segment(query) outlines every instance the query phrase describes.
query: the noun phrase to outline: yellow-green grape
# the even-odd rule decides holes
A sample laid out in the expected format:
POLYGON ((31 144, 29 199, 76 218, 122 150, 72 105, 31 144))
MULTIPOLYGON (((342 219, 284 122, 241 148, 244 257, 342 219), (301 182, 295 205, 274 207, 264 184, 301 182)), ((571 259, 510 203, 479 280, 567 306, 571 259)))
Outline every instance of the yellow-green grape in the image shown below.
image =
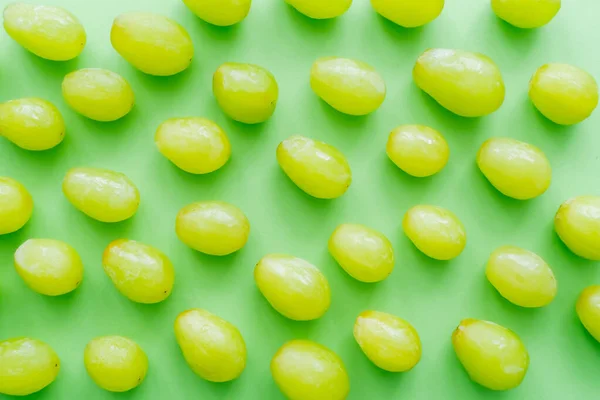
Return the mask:
POLYGON ((410 28, 422 26, 436 19, 441 13, 444 7, 445 0, 371 0, 371 3, 376 12, 385 18, 403 27, 410 28))
POLYGON ((526 348, 518 336, 510 330, 492 322, 473 319, 464 319, 452 334, 452 342, 456 355, 470 377, 475 382, 491 390, 508 390, 517 387, 525 377, 529 364, 529 356, 526 348))
POLYGON ((392 272, 394 268, 394 253, 392 245, 386 236, 381 233, 366 226, 358 224, 343 224, 338 226, 329 239, 328 246, 329 252, 338 263, 349 275, 358 280, 364 282, 379 282, 387 278, 392 272))
POLYGON ((352 181, 352 174, 346 157, 336 148, 323 142, 305 137, 295 135, 281 142, 277 148, 276 155, 278 163, 287 176, 302 190, 313 197, 324 199, 332 199, 342 196, 348 189, 352 181))
POLYGON ((386 148, 387 155, 399 168, 410 175, 417 177, 427 177, 435 174, 444 168, 448 161, 449 157, 449 147, 443 136, 436 130, 427 126, 419 125, 403 125, 396 128, 390 133, 386 148))
POLYGON ((64 61, 73 59, 81 53, 86 43, 86 33, 83 26, 75 16, 65 9, 57 7, 16 2, 8 5, 4 10, 4 27, 9 36, 26 49, 39 57, 55 61, 64 61))
POLYGON ((590 286, 584 289, 580 295, 576 304, 576 312, 581 322, 588 331, 596 340, 600 342, 600 285, 596 285, 594 286, 590 286))
POLYGON ((219 26, 230 26, 238 23, 245 19, 250 10, 251 4, 251 0, 183 0, 184 4, 197 16, 208 23, 219 26))
POLYGON ((56 378, 60 369, 60 362, 59 358, 53 349, 47 344, 41 341, 34 339, 22 337, 0 341, 0 394, 16 396, 25 396, 39 391, 52 383, 56 378))
POLYGON ((491 0, 492 9, 497 16, 510 24, 520 28, 537 28, 545 25, 552 20, 561 8, 561 0, 491 0))
POLYGON ((24 186, 14 179, 0 176, 0 235, 11 233, 20 229, 28 222, 32 215, 34 203, 32 197, 24 186))
POLYGON ((136 68, 147 74, 159 76, 168 76, 176 74, 188 68, 194 55, 193 43, 187 31, 175 21, 165 16, 147 12, 128 12, 120 15, 114 20, 111 31, 111 42, 114 49, 127 61, 136 68))
POLYGON ((426 255, 437 260, 449 260, 458 256, 463 250, 466 244, 466 232, 462 223, 455 214, 448 210, 437 206, 423 205, 419 205, 408 210, 403 219, 403 228, 404 232, 417 248, 426 255))
POLYGON ((51 149, 59 144, 63 141, 65 134, 65 124, 62 116, 58 109, 51 103, 45 100, 38 98, 21 98, 23 99, 11 100, 0 104, 0 136, 3 136, 17 146, 26 150, 39 151, 51 149))
POLYGON ((441 105, 455 114, 465 117, 479 117, 487 115, 499 109, 503 103, 505 95, 505 88, 500 70, 492 59, 482 54, 460 50, 446 49, 428 49, 418 59, 413 70, 413 77, 417 86, 429 95, 441 105))
POLYGON ((502 246, 494 251, 489 258, 486 269, 486 276, 489 281, 504 298, 516 305, 529 308, 542 307, 552 302, 557 292, 557 282, 551 269, 541 257, 530 251, 514 246, 502 246))
POLYGON ((271 372, 275 382, 283 394, 291 400, 344 400, 348 395, 350 388, 349 378, 344 364, 337 354, 324 346, 309 340, 293 340, 283 345, 277 352, 273 358, 270 365, 271 372))
POLYGON ((571 125, 581 122, 590 116, 597 106, 599 99, 598 86, 594 77, 582 69, 568 64, 551 63, 542 66, 534 74, 529 84, 529 96, 534 105, 546 118, 560 125, 571 125))
POLYGON ((247 353, 245 342, 239 330, 232 324, 216 315, 201 309, 192 309, 180 313, 176 319, 174 327, 176 339, 187 363, 194 373, 211 382, 225 382, 238 378, 244 370, 246 365, 247 353))
POLYGON ((600 261, 600 196, 580 196, 571 199, 563 203, 558 210, 556 214, 554 223, 557 234, 569 249, 578 256, 591 260, 600 261))
POLYGON ((106 169, 96 168, 79 167, 70 169, 63 180, 62 188, 64 194, 74 207, 90 217, 99 221, 108 223, 119 222, 131 218, 137 211, 140 201, 140 195, 136 186, 124 174, 106 169))
POLYGON ((549 187, 551 183, 552 171, 549 161, 541 149, 535 146, 515 139, 507 138, 492 138, 483 143, 477 155, 477 165, 483 174, 496 189, 506 196, 520 200, 528 200, 542 195, 549 187))
POLYGON ((302 14, 314 19, 331 19, 342 15, 349 9, 352 3, 352 0, 329 0, 325 1, 321 0, 284 0, 302 14))
POLYGON ((254 274, 256 285, 274 309, 286 317, 298 321, 305 321, 317 319, 324 315, 329 308, 331 301, 330 287, 326 278, 316 266, 300 258, 282 254, 271 254, 262 258, 255 267, 254 274))
POLYGON ((378 109, 385 99, 386 93, 385 82, 379 73, 370 65, 364 62, 347 58, 333 57, 324 57, 318 59, 313 63, 310 74, 310 82, 312 90, 323 100, 338 111, 346 114, 358 116, 366 115, 378 109))
POLYGON ((378 367, 391 372, 405 372, 413 368, 419 361, 421 357, 421 343, 418 333, 410 323, 394 315, 376 311, 365 311, 358 316, 354 326, 354 337, 366 356, 378 367))
POLYGON ((130 112, 133 107, 135 100, 134 94, 130 85, 122 76, 109 70, 97 68, 79 69, 66 75, 62 83, 62 91, 64 99, 74 110, 88 118, 99 121, 113 121, 121 118, 130 112))
POLYGON ((155 142, 160 152, 180 169, 193 174, 206 174, 218 170, 229 160, 231 153, 231 147, 226 133, 213 121, 203 118, 189 117, 191 118, 176 118, 168 119, 160 125, 155 134, 155 142))
POLYGON ((135 302, 147 304, 157 303, 166 299, 171 293, 174 282, 174 268, 168 257, 156 248, 133 240, 120 239, 110 243, 105 250, 102 259, 104 270, 120 293, 135 302))
POLYGON ((16 270, 23 280, 30 288, 39 293, 50 296, 56 296, 68 293, 76 289, 83 279, 83 265, 80 257, 75 249, 66 243, 51 239, 29 239, 16 250, 14 257, 14 262, 16 270))
POLYGON ((244 213, 234 205, 220 201, 204 201, 190 204, 181 209, 176 218, 176 234, 182 242, 193 249, 209 255, 222 256, 230 254, 243 248, 247 241, 250 233, 250 224, 244 213))
POLYGON ((239 122, 250 124, 262 123, 269 119, 275 111, 279 92, 278 85, 273 75, 267 69, 252 64, 226 63, 219 66, 213 76, 213 93, 221 109, 231 118, 239 122))

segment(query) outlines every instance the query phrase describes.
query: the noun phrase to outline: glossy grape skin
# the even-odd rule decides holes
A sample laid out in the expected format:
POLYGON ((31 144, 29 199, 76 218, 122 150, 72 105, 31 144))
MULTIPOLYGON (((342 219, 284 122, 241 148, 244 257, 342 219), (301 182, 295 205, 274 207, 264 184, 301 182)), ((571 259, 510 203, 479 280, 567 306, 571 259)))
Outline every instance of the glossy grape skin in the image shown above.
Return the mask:
POLYGON ((12 233, 22 228, 30 219, 33 212, 34 203, 32 197, 24 186, 20 183, 12 178, 0 176, 0 235, 12 233))
POLYGON ((298 321, 305 321, 317 319, 324 315, 329 308, 331 301, 330 287, 326 278, 316 266, 300 258, 282 254, 271 254, 262 258, 254 268, 254 278, 257 286, 261 292, 274 309, 287 318, 298 321))
POLYGON ((183 0, 183 3, 197 16, 208 23, 219 26, 230 26, 238 23, 245 19, 249 12, 251 7, 251 0, 183 0))
POLYGON ((600 343, 600 285, 586 287, 581 293, 576 304, 576 312, 581 322, 589 333, 600 343))
POLYGON ((39 391, 54 382, 60 370, 60 361, 54 350, 47 344, 36 339, 22 337, 0 341, 0 394, 16 396, 25 396, 39 391))
POLYGON ((84 352, 84 365, 89 375, 92 379, 100 388, 113 392, 126 392, 140 385, 143 381, 147 373, 148 367, 148 359, 145 353, 137 343, 130 339, 122 336, 106 336, 93 339, 86 346, 84 352))
POLYGON ((310 74, 310 82, 312 90, 323 100, 332 107, 345 114, 360 116, 370 114, 380 107, 386 97, 386 85, 380 74, 370 65, 364 62, 347 58, 335 57, 324 57, 318 59, 313 63, 310 74))
POLYGON ((127 81, 117 73, 102 68, 87 68, 72 72, 65 76, 62 83, 62 93, 65 100, 70 107, 84 116, 97 121, 113 121, 121 118, 129 113, 134 106, 135 98, 133 90, 127 81))
POLYGON ((329 0, 325 1, 321 0, 284 0, 299 12, 313 19, 331 19, 342 15, 349 9, 352 3, 352 0, 329 0))
POLYGON ((588 118, 598 105, 599 97, 597 81, 589 73, 582 69, 568 64, 551 63, 544 65, 537 70, 531 79, 529 85, 529 97, 536 108, 547 118, 557 124, 564 125, 571 125, 579 123, 588 118))
POLYGON ((157 303, 166 299, 171 293, 174 282, 174 268, 168 257, 156 248, 133 240, 120 239, 110 243, 105 250, 102 259, 104 270, 120 293, 135 302, 147 304, 157 303))
POLYGON ((450 152, 448 144, 442 135, 436 130, 427 126, 419 125, 403 125, 397 127, 390 133, 386 148, 387 155, 394 164, 410 175, 417 177, 427 177, 436 174, 444 168, 448 161, 450 152))
POLYGON ((510 138, 492 138, 483 143, 477 155, 477 164, 480 170, 494 187, 506 196, 520 200, 528 200, 542 195, 550 186, 552 178, 552 171, 550 163, 543 151, 534 145, 510 138))
POLYGON ((342 196, 348 189, 352 181, 352 173, 346 157, 334 147, 325 143, 302 136, 292 136, 282 142, 277 148, 276 154, 278 163, 287 176, 301 189, 311 196, 322 199, 332 199, 342 196))
POLYGON ((119 222, 132 217, 136 212, 140 202, 140 197, 138 189, 124 174, 104 169, 80 167, 69 169, 63 181, 63 192, 74 207, 90 217, 99 221, 108 223, 119 222))
POLYGON ((452 334, 452 342, 456 355, 470 377, 475 382, 489 389, 498 391, 512 389, 520 385, 526 374, 529 364, 529 356, 526 348, 518 336, 510 330, 492 322, 472 319, 464 319, 452 334))
POLYGON ((175 21, 162 15, 146 12, 129 12, 120 15, 114 19, 110 37, 113 48, 127 61, 136 68, 147 74, 158 76, 170 76, 181 72, 188 68, 194 55, 193 43, 187 31, 175 21))
POLYGON ((3 136, 17 146, 26 150, 37 151, 41 151, 50 149, 58 145, 63 141, 65 134, 65 124, 62 116, 58 109, 51 103, 45 100, 38 98, 21 98, 23 99, 11 100, 0 104, 0 136, 3 136))
POLYGON ((349 378, 344 364, 337 354, 324 346, 308 340, 293 340, 283 345, 277 352, 271 362, 270 369, 275 382, 283 394, 290 400, 344 400, 348 396, 350 388, 349 378))
POLYGON ((338 226, 331 236, 328 243, 328 248, 331 255, 344 270, 355 279, 364 282, 379 282, 387 278, 392 272, 394 268, 394 253, 392 245, 385 235, 364 225, 354 224, 343 224, 338 226))
POLYGON ((275 110, 278 99, 279 89, 274 76, 264 68, 253 64, 231 63, 223 63, 216 71, 213 76, 213 93, 218 104, 225 114, 236 121, 248 124, 255 124, 264 122, 270 118, 275 110))
POLYGON ((534 28, 538 28, 547 24, 552 20, 561 8, 561 0, 491 0, 491 5, 494 12, 497 16, 510 24, 519 28, 529 29, 534 28))
POLYGON ((185 359, 191 369, 199 376, 211 382, 225 382, 238 378, 244 370, 246 365, 247 353, 245 342, 240 332, 234 325, 207 311, 200 309, 192 309, 180 313, 175 322, 175 335, 185 359))
POLYGON ((489 281, 504 298, 516 305, 529 308, 542 307, 547 305, 555 298, 557 291, 557 282, 551 269, 543 259, 533 252, 513 246, 502 246, 492 252, 486 266, 486 276, 489 281))
POLYGON ((179 211, 176 220, 176 234, 182 242, 193 249, 209 255, 222 256, 230 254, 239 250, 245 246, 250 233, 250 224, 244 213, 234 205, 220 201, 206 201, 189 204, 179 211))
POLYGON ((176 118, 168 119, 160 125, 155 134, 155 143, 162 154, 180 169, 193 174, 206 174, 217 170, 227 163, 231 154, 231 147, 226 133, 213 121, 203 118, 190 117, 188 118, 176 118))
POLYGON ((4 27, 9 36, 26 49, 39 57, 55 61, 65 61, 70 60, 78 56, 86 45, 86 32, 78 19, 68 11, 60 7, 40 5, 18 2, 8 4, 4 10, 4 27))
POLYGON ((460 255, 466 245, 466 232, 464 227, 458 217, 448 210, 441 207, 426 205, 419 205, 408 210, 404 217, 402 225, 404 231, 407 236, 419 250, 429 257, 439 260, 450 260, 460 255))
POLYGON ((441 13, 444 7, 445 0, 371 0, 372 7, 383 17, 397 24, 406 28, 412 28, 422 26, 436 19, 441 13))
POLYGON ((444 49, 427 49, 418 59, 413 70, 413 78, 417 86, 448 110, 460 116, 467 117, 480 117, 490 114, 499 109, 505 98, 505 89, 501 73, 496 64, 488 57, 482 54, 460 50, 444 49))
POLYGON ((27 285, 33 290, 41 294, 49 296, 59 296, 75 290, 83 280, 83 265, 81 259, 76 250, 65 242, 51 239, 29 239, 18 248, 14 255, 14 263, 16 271, 27 285))
POLYGON ((579 196, 571 199, 563 203, 556 213, 554 223, 557 234, 568 248, 577 255, 584 258, 595 261, 600 261, 600 196, 579 196))

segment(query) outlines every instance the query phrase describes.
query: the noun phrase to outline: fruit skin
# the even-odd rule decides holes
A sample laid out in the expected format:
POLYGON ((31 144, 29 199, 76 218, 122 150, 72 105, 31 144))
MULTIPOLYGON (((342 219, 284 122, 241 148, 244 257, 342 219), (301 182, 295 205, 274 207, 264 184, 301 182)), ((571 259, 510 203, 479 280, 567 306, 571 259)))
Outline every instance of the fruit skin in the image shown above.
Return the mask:
POLYGON ((78 19, 68 11, 60 7, 56 7, 16 2, 6 6, 4 10, 4 27, 9 36, 26 49, 39 57, 55 61, 65 61, 70 60, 78 56, 86 45, 86 32, 78 19))
POLYGON ((417 86, 448 110, 460 116, 467 117, 480 117, 490 114, 500 108, 504 100, 505 94, 505 88, 501 73, 496 64, 488 57, 482 54, 459 50, 437 48, 426 50, 418 59, 413 70, 413 78, 417 86))
POLYGON ((329 0, 325 1, 319 0, 284 0, 299 12, 313 19, 331 19, 342 15, 349 9, 352 3, 352 0, 329 0))
POLYGON ((352 181, 352 173, 346 157, 336 148, 323 142, 305 137, 296 135, 290 137, 279 144, 276 153, 277 161, 284 172, 298 187, 311 196, 322 199, 332 199, 342 196, 348 189, 352 181))
POLYGON ((535 146, 521 141, 509 138, 492 138, 483 143, 477 155, 477 164, 480 170, 494 187, 506 196, 520 200, 528 200, 542 195, 550 186, 552 178, 552 171, 550 163, 542 150, 535 146))
POLYGON ((332 107, 343 113, 356 116, 362 116, 371 113, 380 107, 386 97, 386 88, 384 80, 374 67, 362 61, 338 57, 323 57, 318 59, 313 63, 310 74, 310 82, 312 90, 323 100, 332 107))
POLYGON ((170 76, 181 72, 188 68, 194 55, 193 43, 187 31, 174 20, 161 15, 145 12, 131 12, 122 14, 115 18, 111 31, 111 42, 114 49, 127 61, 136 68, 147 74, 159 76, 170 76))
POLYGON ((183 0, 183 3, 197 16, 208 23, 219 26, 230 26, 238 23, 245 19, 249 12, 251 7, 251 0, 183 0))
POLYGON ((0 134, 19 147, 26 150, 37 151, 41 151, 50 149, 58 145, 63 141, 65 134, 65 124, 62 116, 58 109, 51 103, 45 100, 38 98, 24 98, 20 99, 12 100, 0 104, 0 134))
POLYGON ((397 24, 406 28, 412 28, 422 26, 436 19, 441 13, 444 7, 445 0, 371 0, 371 3, 376 12, 385 18, 397 24))
POLYGON ((564 125, 572 125, 581 122, 589 117, 598 105, 599 98, 597 81, 592 76, 582 69, 568 64, 551 63, 544 65, 537 70, 531 79, 529 85, 529 97, 536 108, 547 118, 557 124, 564 125))
POLYGON ((99 221, 108 223, 119 222, 132 217, 136 212, 140 202, 140 195, 138 189, 124 174, 110 170, 98 168, 79 167, 70 169, 63 180, 62 191, 74 207, 90 217, 99 221))
POLYGON ((358 224, 342 224, 337 227, 329 239, 328 246, 329 252, 336 261, 349 275, 358 280, 364 282, 379 282, 387 278, 392 272, 394 268, 394 253, 392 244, 386 236, 381 233, 366 226, 358 224))
POLYGON ((84 352, 84 365, 89 375, 92 379, 100 388, 113 392, 126 392, 140 385, 145 378, 148 368, 148 359, 145 353, 137 343, 130 339, 122 336, 105 336, 93 339, 86 346, 84 352))
POLYGON ((444 168, 448 161, 450 152, 448 144, 442 135, 436 130, 427 126, 421 125, 401 125, 396 128, 390 133, 386 148, 386 152, 391 161, 402 170, 410 175, 417 177, 427 177, 436 174, 444 168))
POLYGON ((147 304, 157 303, 163 301, 171 294, 174 282, 174 268, 168 257, 156 248, 133 240, 119 239, 110 243, 104 251, 102 260, 104 270, 120 293, 135 302, 147 304))
POLYGON ((255 124, 264 122, 270 118, 275 110, 279 92, 278 85, 273 75, 264 68, 253 64, 231 63, 223 63, 216 71, 213 76, 213 93, 217 102, 224 113, 236 121, 248 124, 255 124))
POLYGON ((189 117, 187 118, 171 118, 162 123, 157 130, 155 136, 155 143, 162 154, 179 168, 189 173, 196 174, 206 174, 217 170, 227 163, 231 154, 231 147, 227 135, 215 122, 204 118, 189 117))
POLYGON ((128 82, 120 75, 109 70, 98 68, 87 68, 72 72, 65 76, 62 83, 62 93, 65 100, 75 111, 91 119, 98 121, 113 121, 121 118, 129 113, 133 107, 135 102, 134 92, 128 82))
POLYGON ((222 256, 230 254, 243 248, 247 241, 250 233, 250 224, 244 213, 234 205, 220 201, 205 201, 190 204, 182 208, 179 212, 176 219, 176 234, 182 242, 193 249, 209 255, 222 256))
POLYGON ((39 340, 25 337, 21 337, 0 341, 0 394, 16 396, 25 396, 39 391, 54 382, 60 370, 60 361, 57 355, 49 345, 39 340))
POLYGON ((547 306, 553 300, 557 292, 557 282, 551 269, 543 259, 533 252, 514 246, 501 246, 492 252, 486 266, 486 276, 489 281, 504 298, 518 306, 531 308, 547 306))
POLYGON ((26 284, 34 291, 49 296, 59 296, 75 290, 83 280, 83 265, 81 259, 76 250, 65 242, 51 239, 29 239, 18 248, 14 255, 14 263, 16 271, 26 284))
POLYGON ((0 235, 8 234, 16 231, 22 228, 30 219, 33 212, 33 208, 34 204, 31 196, 25 187, 17 181, 8 177, 0 177, 0 235))
POLYGON ((600 285, 586 287, 581 293, 576 304, 576 312, 580 320, 586 329, 596 340, 600 342, 600 285))
POLYGON ((344 364, 337 354, 326 347, 310 340, 292 340, 283 345, 274 356, 270 365, 271 372, 275 382, 283 394, 290 400, 342 400, 347 398, 350 388, 349 378, 344 364))
POLYGON ((195 374, 211 382, 225 382, 238 378, 244 370, 246 365, 247 353, 245 342, 240 332, 234 325, 215 315, 205 310, 199 309, 190 309, 179 314, 174 325, 176 338, 186 361, 195 374))
POLYGON ((578 196, 564 202, 559 208, 555 216, 554 224, 557 234, 569 249, 578 256, 595 261, 600 261, 600 196, 578 196))
POLYGON ((421 357, 421 343, 418 333, 410 323, 394 315, 376 311, 364 311, 357 317, 353 331, 355 339, 367 357, 379 368, 392 372, 406 372, 413 368, 419 361, 421 357))
POLYGON ((331 301, 330 287, 326 278, 316 266, 300 258, 283 254, 269 254, 261 259, 254 268, 254 278, 257 286, 272 307, 285 317, 298 321, 305 321, 317 319, 324 315, 329 308, 331 301))
POLYGON ((402 225, 405 234, 421 252, 430 257, 439 260, 449 260, 458 256, 463 250, 466 244, 466 233, 463 225, 456 215, 448 210, 441 207, 426 205, 417 205, 408 210, 404 217, 402 225))
POLYGON ((512 389, 520 385, 526 374, 529 364, 529 356, 526 348, 518 336, 510 330, 492 322, 473 319, 464 319, 452 334, 452 342, 456 355, 470 377, 475 382, 489 389, 498 391, 512 389))
POLYGON ((561 8, 561 0, 491 0, 491 5, 494 12, 497 16, 510 24, 519 28, 529 29, 534 28, 538 28, 547 24, 552 20, 561 8))

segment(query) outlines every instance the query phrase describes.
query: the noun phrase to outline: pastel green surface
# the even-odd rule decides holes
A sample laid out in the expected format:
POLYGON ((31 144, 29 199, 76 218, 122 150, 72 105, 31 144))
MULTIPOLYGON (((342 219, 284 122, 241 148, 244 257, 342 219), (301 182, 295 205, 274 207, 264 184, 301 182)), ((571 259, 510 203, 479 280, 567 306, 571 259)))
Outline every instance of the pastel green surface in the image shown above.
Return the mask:
POLYGON ((577 321, 574 306, 583 287, 600 283, 600 265, 572 255, 553 232, 553 215, 564 200, 577 195, 600 194, 600 110, 578 126, 559 127, 537 113, 527 97, 529 79, 536 69, 547 62, 571 62, 600 79, 597 18, 600 3, 595 0, 566 1, 555 19, 546 27, 529 31, 516 29, 496 18, 487 1, 449 0, 440 18, 421 29, 402 29, 376 15, 367 0, 356 0, 346 15, 332 21, 313 21, 296 12, 282 0, 255 0, 247 19, 232 28, 216 28, 199 20, 178 0, 46 0, 47 4, 65 6, 83 22, 88 34, 88 44, 79 58, 67 63, 48 62, 27 52, 0 31, 0 101, 35 95, 52 101, 65 116, 67 135, 63 143, 51 151, 36 153, 20 149, 4 140, 0 140, 0 175, 16 178, 29 189, 36 204, 31 222, 21 231, 0 238, 0 339, 26 335, 49 343, 61 357, 61 371, 56 382, 31 399, 283 399, 270 374, 269 361, 282 344, 291 339, 312 339, 336 351, 346 363, 351 381, 350 399, 535 399, 554 400, 595 398, 600 388, 600 346, 577 321), (446 111, 413 84, 411 71, 416 58, 429 47, 458 48, 485 53, 499 64, 508 90, 505 102, 498 112, 481 119, 463 119, 446 111), (110 47, 109 33, 113 18, 124 11, 150 10, 174 18, 190 31, 197 53, 188 71, 169 78, 151 77, 135 70, 110 47), (450 340, 453 329, 465 317, 492 320, 517 332, 529 350, 532 364, 522 385, 509 393, 493 393, 471 382, 455 357, 450 340), (237 325, 249 347, 247 369, 238 380, 220 385, 201 380, 188 368, 174 338, 173 324, 178 312, 199 306, 237 325), (255 287, 252 274, 255 263, 267 253, 289 253, 315 263, 330 280, 333 304, 323 318, 312 322, 293 322, 276 313, 255 287), (550 189, 542 197, 526 202, 506 198, 490 185, 474 163, 480 143, 492 136, 508 136, 540 146, 552 163, 554 175, 550 189), (154 245, 170 257, 177 272, 172 296, 158 305, 138 305, 121 296, 104 274, 100 261, 106 244, 123 237, 154 245), (317 57, 334 55, 359 59, 374 65, 387 82, 388 96, 380 109, 367 117, 349 117, 338 113, 312 93, 309 83, 309 68, 317 57), (293 134, 307 135, 336 146, 347 156, 353 171, 353 184, 344 196, 331 202, 313 199, 296 187, 278 167, 274 153, 279 142, 293 134), (157 151, 153 139, 157 126, 170 117, 200 116, 214 120, 228 133, 232 146, 232 159, 219 172, 195 177, 176 168, 157 151), (510 243, 536 252, 552 266, 558 281, 558 296, 547 308, 524 310, 505 301, 485 279, 484 267, 491 250, 510 243), (281 95, 273 118, 262 125, 248 126, 231 121, 219 109, 211 93, 211 75, 221 63, 230 61, 255 63, 269 69, 278 80, 281 95), (61 191, 61 180, 68 168, 79 166, 103 167, 125 173, 139 188, 142 202, 135 218, 111 225, 91 220, 68 203, 61 191), (232 202, 246 213, 252 226, 248 244, 237 254, 220 258, 198 254, 179 241, 174 233, 175 216, 182 206, 201 199, 232 202), (11 265, 14 250, 31 236, 68 241, 79 253, 86 269, 83 283, 74 293, 53 299, 28 290, 11 265), (418 330, 423 346, 422 360, 411 372, 399 375, 380 371, 365 357, 351 335, 355 317, 367 308, 388 312, 407 320, 418 330), (62 99, 60 85, 65 74, 84 67, 107 68, 125 76, 136 93, 136 104, 130 115, 113 123, 94 122, 73 112, 62 99), (346 274, 328 254, 326 242, 338 223, 362 223, 384 233, 394 244, 397 266, 386 282, 362 285, 346 274), (100 390, 85 373, 82 354, 87 341, 101 335, 122 335, 134 339, 149 356, 149 373, 142 386, 129 393, 116 395, 100 390), (464 223, 469 241, 463 254, 449 262, 434 261, 421 254, 400 231, 404 211, 421 202, 450 208, 464 223), (402 172, 385 156, 385 145, 390 131, 399 124, 428 124, 443 133, 451 148, 450 162, 436 177, 415 179, 402 172))

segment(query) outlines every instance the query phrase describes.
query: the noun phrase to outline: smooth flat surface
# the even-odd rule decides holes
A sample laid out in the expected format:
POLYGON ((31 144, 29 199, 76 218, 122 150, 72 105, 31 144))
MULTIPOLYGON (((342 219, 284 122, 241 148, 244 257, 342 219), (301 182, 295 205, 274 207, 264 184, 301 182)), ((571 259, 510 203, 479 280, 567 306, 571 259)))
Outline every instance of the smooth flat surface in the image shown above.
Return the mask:
POLYGON ((566 1, 554 22, 534 32, 515 29, 495 18, 487 0, 449 0, 440 19, 421 29, 404 30, 377 16, 367 0, 356 0, 347 15, 332 21, 311 21, 278 0, 255 0, 249 16, 241 25, 228 29, 212 27, 197 19, 179 0, 50 0, 46 3, 65 6, 81 19, 88 33, 88 43, 80 58, 63 64, 45 61, 24 51, 2 31, 0 35, 0 101, 33 95, 48 99, 59 107, 67 122, 67 138, 56 150, 40 153, 27 152, 0 140, 0 174, 13 177, 25 184, 34 197, 35 209, 31 222, 19 233, 0 237, 0 339, 28 335, 51 343, 63 360, 58 381, 32 399, 283 399, 268 371, 271 358, 283 343, 294 338, 310 338, 335 350, 345 362, 351 379, 350 399, 488 399, 549 400, 597 398, 600 388, 600 347, 582 327, 573 312, 576 299, 583 287, 600 282, 599 265, 573 256, 553 232, 553 216, 561 202, 575 195, 600 194, 600 110, 580 125, 563 129, 544 119, 527 100, 527 84, 536 68, 547 62, 568 62, 584 68, 600 80, 597 19, 600 3, 594 0, 566 1), (490 117, 474 120, 455 117, 417 89, 410 74, 418 54, 430 47, 459 48, 486 53, 500 65, 508 91, 504 106, 490 117), (531 365, 523 385, 509 393, 493 393, 471 382, 453 353, 449 337, 460 320, 466 316, 491 320, 517 331, 530 351, 531 365), (197 49, 191 69, 173 78, 148 77, 128 65, 110 46, 109 31, 114 16, 132 10, 154 11, 174 18, 188 29, 197 49), (212 385, 194 375, 185 363, 173 336, 173 322, 178 313, 194 306, 208 309, 238 326, 248 344, 248 367, 238 381, 212 385), (293 323, 276 313, 256 289, 252 275, 254 265, 265 253, 286 252, 312 261, 324 271, 332 287, 332 307, 322 319, 311 323, 293 323), (537 199, 523 203, 503 197, 485 180, 474 163, 479 144, 491 136, 509 136, 536 144, 547 153, 555 172, 549 192, 537 199), (101 254, 107 243, 124 236, 156 246, 169 255, 176 268, 176 283, 170 299, 153 307, 135 304, 119 294, 101 268, 101 254), (308 81, 310 65, 318 56, 339 55, 361 59, 374 65, 387 81, 388 97, 379 110, 366 118, 349 118, 329 108, 312 93, 308 81), (335 201, 318 201, 304 194, 280 171, 275 158, 276 145, 291 134, 303 134, 334 144, 348 156, 355 180, 346 195, 335 201), (213 119, 225 129, 232 143, 233 158, 222 170, 207 176, 190 176, 170 164, 155 148, 153 134, 162 120, 179 116, 201 116, 213 119), (504 300, 484 278, 484 265, 492 249, 509 243, 535 251, 550 263, 558 279, 558 297, 549 307, 537 310, 520 309, 504 300), (91 220, 68 204, 61 191, 61 180, 68 168, 76 166, 105 167, 126 173, 138 186, 143 200, 136 216, 128 222, 110 225, 91 220), (270 68, 280 84, 280 100, 273 118, 265 124, 251 127, 232 122, 219 110, 211 92, 211 74, 226 61, 252 62, 270 68), (247 214, 252 226, 250 241, 240 253, 222 258, 200 255, 179 242, 174 232, 175 213, 189 202, 214 199, 233 202, 247 214), (84 283, 75 293, 58 298, 46 298, 29 290, 13 270, 12 253, 30 236, 65 240, 79 251, 86 267, 84 283), (381 372, 366 359, 351 335, 355 317, 365 309, 388 311, 409 320, 417 329, 423 342, 423 360, 406 375, 381 372), (138 101, 131 115, 115 123, 92 122, 70 110, 61 97, 60 86, 64 74, 82 67, 104 67, 120 73, 130 81, 138 101), (328 255, 326 242, 336 226, 345 222, 364 223, 385 233, 396 247, 396 271, 382 284, 368 285, 352 280, 328 255), (94 386, 83 368, 83 348, 92 337, 109 334, 127 335, 137 341, 149 355, 150 371, 142 386, 127 394, 113 395, 94 386), (404 211, 419 203, 442 205, 457 213, 467 228, 468 243, 463 255, 450 262, 436 262, 418 252, 400 230, 404 211), (425 123, 443 132, 451 147, 450 163, 438 176, 424 180, 408 177, 386 158, 385 147, 389 130, 402 123, 425 123))

